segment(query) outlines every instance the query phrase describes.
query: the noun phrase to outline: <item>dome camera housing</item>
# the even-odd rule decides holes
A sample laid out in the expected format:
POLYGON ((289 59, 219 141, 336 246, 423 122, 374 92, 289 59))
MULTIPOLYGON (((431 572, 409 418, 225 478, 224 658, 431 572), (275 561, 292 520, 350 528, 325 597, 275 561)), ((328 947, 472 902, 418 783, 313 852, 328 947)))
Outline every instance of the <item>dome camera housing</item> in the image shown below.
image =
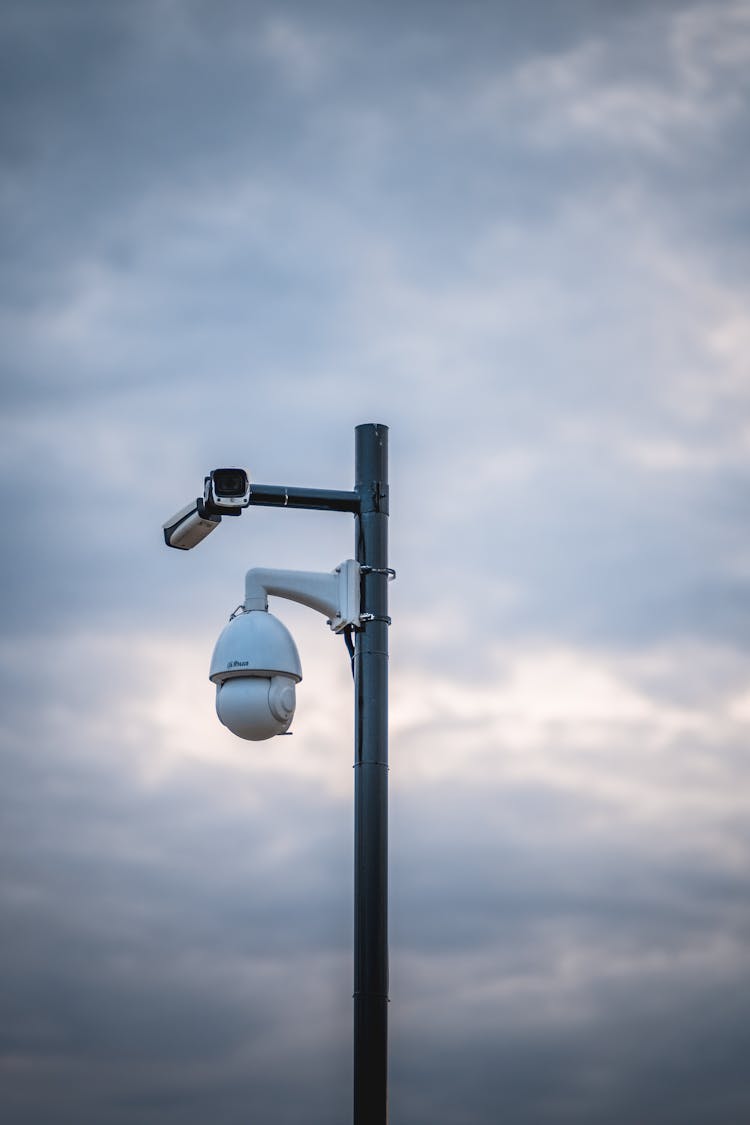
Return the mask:
POLYGON ((216 710, 220 721, 237 736, 247 740, 261 741, 286 732, 292 721, 295 708, 295 686, 302 678, 299 656, 292 636, 280 620, 265 610, 254 610, 234 616, 221 633, 213 652, 209 677, 216 685, 216 710))

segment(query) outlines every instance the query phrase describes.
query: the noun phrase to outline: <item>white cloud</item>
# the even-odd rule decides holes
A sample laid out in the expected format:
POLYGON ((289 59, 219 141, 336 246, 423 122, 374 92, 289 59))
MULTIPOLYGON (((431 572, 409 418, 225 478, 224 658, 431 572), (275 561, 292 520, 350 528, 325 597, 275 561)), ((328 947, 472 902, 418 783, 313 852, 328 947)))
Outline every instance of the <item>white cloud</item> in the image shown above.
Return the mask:
POLYGON ((286 83, 294 89, 308 90, 329 73, 340 48, 331 34, 315 30, 288 16, 276 15, 265 21, 258 37, 257 47, 277 68, 286 83))
POLYGON ((527 785, 575 796, 587 810, 581 821, 604 816, 671 829, 679 839, 724 840, 720 848, 733 850, 731 819, 747 814, 747 766, 734 749, 746 739, 747 702, 739 686, 750 671, 743 656, 694 645, 617 655, 542 644, 511 649, 495 648, 496 671, 493 677, 477 652, 477 677, 405 669, 392 686, 393 761, 399 785, 408 791, 427 782, 480 784, 498 789, 527 785), (685 676, 684 661, 689 661, 691 678, 714 683, 713 696, 675 697, 685 676), (717 660, 723 668, 723 685, 716 681, 717 660))
POLYGON ((750 54, 750 24, 745 4, 732 0, 668 14, 657 9, 639 14, 636 39, 632 28, 618 27, 609 38, 590 39, 564 51, 530 57, 508 74, 487 79, 474 109, 482 118, 497 125, 522 113, 528 137, 545 147, 560 149, 579 140, 611 147, 674 156, 687 143, 693 144, 742 112, 745 102, 739 91, 745 82, 750 54))
POLYGON ((697 4, 677 13, 672 29, 671 42, 680 70, 686 77, 686 81, 698 90, 706 90, 712 86, 734 83, 747 84, 750 61, 750 10, 745 0, 720 0, 720 2, 697 4))

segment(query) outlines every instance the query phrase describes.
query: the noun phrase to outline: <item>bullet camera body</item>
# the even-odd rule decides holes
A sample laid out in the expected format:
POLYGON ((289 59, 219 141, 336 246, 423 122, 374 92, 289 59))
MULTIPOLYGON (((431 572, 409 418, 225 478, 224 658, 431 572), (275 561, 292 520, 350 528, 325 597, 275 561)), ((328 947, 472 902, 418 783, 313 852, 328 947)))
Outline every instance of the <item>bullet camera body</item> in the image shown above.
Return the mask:
POLYGON ((296 703, 295 686, 302 678, 300 659, 293 638, 281 621, 266 610, 259 609, 240 613, 229 621, 219 637, 212 656, 209 679, 216 684, 216 710, 221 723, 239 737, 258 742, 286 732, 292 721, 296 703))
POLYGON ((183 550, 188 550, 194 547, 216 528, 221 521, 221 515, 206 512, 200 499, 196 499, 193 503, 187 505, 163 524, 163 532, 165 541, 168 546, 183 550))
POLYGON ((222 468, 213 470, 204 480, 204 507, 208 512, 229 515, 240 514, 241 510, 250 504, 250 481, 246 471, 238 468, 222 468))

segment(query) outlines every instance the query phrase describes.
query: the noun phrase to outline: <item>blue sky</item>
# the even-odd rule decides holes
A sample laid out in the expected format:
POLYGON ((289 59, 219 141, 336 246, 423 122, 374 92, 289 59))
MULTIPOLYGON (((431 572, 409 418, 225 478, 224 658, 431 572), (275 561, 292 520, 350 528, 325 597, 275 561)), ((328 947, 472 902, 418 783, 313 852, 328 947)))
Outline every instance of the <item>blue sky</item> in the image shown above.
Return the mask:
POLYGON ((352 730, 350 677, 344 646, 301 606, 274 607, 296 636, 303 666, 293 738, 253 746, 234 739, 215 719, 207 661, 251 565, 328 570, 354 551, 349 516, 253 510, 184 556, 163 547, 159 527, 217 465, 242 464, 258 482, 350 488, 355 424, 377 420, 390 426, 392 595, 391 780, 391 1119, 395 1125, 610 1125, 737 1122, 750 1114, 745 1051, 750 1026, 748 828, 750 665, 748 202, 750 10, 747 3, 249 3, 185 0, 117 4, 4 2, 2 23, 2 445, 6 491, 2 634, 3 1118, 12 1125, 204 1122, 333 1125, 350 1119, 352 730))

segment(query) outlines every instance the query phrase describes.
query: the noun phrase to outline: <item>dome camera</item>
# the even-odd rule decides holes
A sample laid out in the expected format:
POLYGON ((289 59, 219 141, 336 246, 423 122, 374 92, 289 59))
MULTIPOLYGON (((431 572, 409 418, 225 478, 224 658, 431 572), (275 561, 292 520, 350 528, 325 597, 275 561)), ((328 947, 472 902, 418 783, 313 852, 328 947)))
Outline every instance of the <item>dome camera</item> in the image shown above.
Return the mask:
POLYGON ((209 679, 216 684, 216 711, 221 722, 237 736, 247 740, 260 741, 287 732, 293 718, 295 707, 295 685, 303 678, 299 657, 293 638, 281 621, 266 610, 257 609, 240 613, 230 619, 218 639, 212 656, 209 679))
POLYGON ((248 570, 245 577, 245 599, 223 630, 216 644, 211 662, 209 677, 216 686, 216 711, 221 722, 237 736, 247 740, 260 741, 287 732, 294 716, 296 684, 302 679, 300 660, 293 638, 281 621, 267 611, 269 594, 301 603, 325 615, 329 626, 335 634, 360 626, 360 566, 355 560, 346 560, 333 571, 325 573, 258 568, 248 570))

